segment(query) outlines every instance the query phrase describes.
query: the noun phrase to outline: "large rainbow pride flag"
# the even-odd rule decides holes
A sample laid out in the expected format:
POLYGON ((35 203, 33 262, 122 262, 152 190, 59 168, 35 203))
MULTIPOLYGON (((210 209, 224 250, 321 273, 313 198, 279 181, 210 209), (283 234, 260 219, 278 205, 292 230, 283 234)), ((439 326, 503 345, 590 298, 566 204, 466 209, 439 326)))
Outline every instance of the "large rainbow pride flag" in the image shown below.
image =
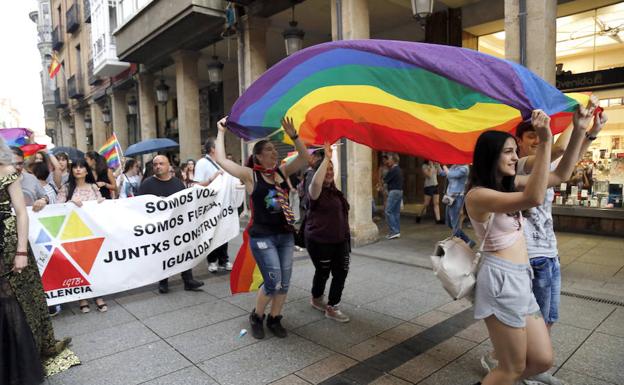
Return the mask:
POLYGON ((247 89, 234 105, 228 119, 227 126, 240 137, 250 140, 271 136, 287 141, 280 129, 282 116, 292 117, 301 138, 308 144, 322 145, 326 141, 332 142, 344 137, 377 150, 405 153, 445 163, 470 163, 476 138, 485 130, 494 130, 513 132, 518 123, 529 118, 532 110, 541 109, 551 116, 551 126, 554 133, 561 132, 570 124, 573 112, 579 103, 586 103, 590 96, 582 94, 564 94, 521 65, 472 50, 455 47, 402 41, 370 40, 352 40, 325 43, 307 48, 282 60, 266 72, 247 89))
POLYGON ((12 146, 19 147, 24 145, 28 143, 28 136, 32 135, 32 131, 26 128, 0 128, 0 136, 4 139, 8 146, 12 146))

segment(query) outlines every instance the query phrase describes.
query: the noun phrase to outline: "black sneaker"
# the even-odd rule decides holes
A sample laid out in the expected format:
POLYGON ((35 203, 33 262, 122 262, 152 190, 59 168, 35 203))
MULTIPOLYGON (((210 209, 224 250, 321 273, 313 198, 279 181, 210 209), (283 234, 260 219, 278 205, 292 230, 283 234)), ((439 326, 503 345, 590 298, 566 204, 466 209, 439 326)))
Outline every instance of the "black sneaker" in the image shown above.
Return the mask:
POLYGON ((168 293, 169 291, 168 282, 164 281, 166 282, 160 282, 159 285, 158 289, 159 293, 164 294, 168 293))
POLYGON ((262 318, 257 315, 254 308, 249 317, 251 328, 251 333, 254 338, 258 339, 262 339, 265 337, 265 333, 263 324, 264 318, 263 314, 262 318))
POLYGON ((273 317, 269 314, 267 318, 267 327, 275 336, 279 338, 283 338, 287 337, 287 331, 281 324, 282 315, 279 315, 275 317, 273 317))
POLYGON ((415 219, 415 221, 417 224, 421 223, 421 217, 419 216, 418 215, 415 219))
POLYGON ((199 291, 200 287, 204 286, 204 282, 195 280, 194 279, 190 279, 186 281, 184 281, 184 290, 189 291, 199 291))

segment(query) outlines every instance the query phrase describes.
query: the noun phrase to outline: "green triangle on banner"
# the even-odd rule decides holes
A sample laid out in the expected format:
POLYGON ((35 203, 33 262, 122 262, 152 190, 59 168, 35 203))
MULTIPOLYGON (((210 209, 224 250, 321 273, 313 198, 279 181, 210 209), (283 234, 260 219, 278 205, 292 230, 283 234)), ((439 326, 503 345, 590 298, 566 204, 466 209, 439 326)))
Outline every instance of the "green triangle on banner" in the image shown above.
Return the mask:
POLYGON ((42 218, 38 218, 41 223, 48 231, 53 237, 57 237, 63 223, 65 219, 65 215, 61 215, 57 216, 54 216, 42 218))

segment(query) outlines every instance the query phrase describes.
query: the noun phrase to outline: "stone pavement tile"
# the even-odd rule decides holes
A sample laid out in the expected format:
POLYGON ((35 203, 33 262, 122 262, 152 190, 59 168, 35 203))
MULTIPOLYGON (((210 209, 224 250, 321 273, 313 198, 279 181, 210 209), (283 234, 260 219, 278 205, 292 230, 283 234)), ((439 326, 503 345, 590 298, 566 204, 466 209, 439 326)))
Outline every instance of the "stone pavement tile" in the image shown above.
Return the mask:
POLYGON ((411 322, 425 327, 431 327, 451 317, 452 315, 448 313, 441 312, 436 310, 432 310, 413 319, 409 321, 411 322))
POLYGON ((590 336, 588 340, 581 346, 563 366, 563 369, 567 369, 616 384, 624 384, 624 370, 622 370, 622 358, 624 354, 624 338, 617 337, 596 332, 590 336))
POLYGON ((436 309, 436 310, 451 314, 456 314, 462 311, 472 307, 472 302, 464 298, 465 299, 456 300, 442 306, 436 309))
POLYGON ((77 366, 50 378, 50 384, 55 385, 135 385, 187 367, 192 364, 163 341, 141 346, 77 366))
POLYGON ((478 345, 473 342, 459 338, 455 337, 451 337, 435 346, 427 351, 426 354, 427 354, 445 362, 450 362, 456 359, 463 354, 478 345))
POLYGON ((303 326, 294 330, 295 333, 315 342, 333 349, 347 349, 401 323, 400 320, 389 316, 359 307, 344 304, 341 309, 350 316, 351 320, 349 323, 339 323, 332 320, 326 319, 303 326))
POLYGON ((293 374, 292 374, 274 382, 271 382, 271 385, 309 385, 310 383, 293 374))
MULTIPOLYGON (((166 339, 166 341, 178 351, 194 363, 202 362, 209 359, 258 342, 248 332, 244 337, 239 337, 240 330, 250 328, 247 315, 237 318, 184 333, 166 339)), ((267 338, 272 338, 271 334, 267 332, 267 338)))
POLYGON ((175 372, 174 372, 152 380, 143 383, 140 385, 217 385, 219 384, 195 366, 191 366, 175 372))
POLYGON ((473 342, 480 343, 486 340, 489 336, 487 328, 484 321, 478 321, 456 334, 456 336, 473 342))
POLYGON ((52 318, 55 334, 58 337, 70 336, 74 337, 92 332, 99 329, 104 329, 137 320, 136 318, 122 307, 111 300, 107 301, 108 311, 103 314, 95 310, 95 306, 91 303, 91 313, 83 314, 77 311, 76 314, 68 310, 78 306, 77 303, 73 304, 63 304, 63 310, 60 315, 52 318))
POLYGON ((232 296, 230 289, 230 279, 229 274, 221 276, 211 277, 202 280, 205 284, 201 289, 205 292, 217 298, 223 298, 232 296))
POLYGON ((395 343, 399 343, 418 334, 424 330, 425 328, 419 325, 414 324, 409 322, 405 322, 399 325, 380 334, 378 337, 382 338, 395 343))
POLYGON ((566 381, 567 384, 572 385, 615 385, 615 384, 599 379, 592 377, 586 375, 578 372, 566 369, 560 369, 555 376, 560 379, 566 381))
POLYGON ((421 354, 390 372, 393 375, 412 383, 418 383, 436 371, 447 365, 448 362, 427 354, 421 354))
POLYGON ((341 300, 344 302, 355 305, 362 305, 393 294, 402 291, 403 288, 394 284, 383 281, 359 281, 361 280, 353 281, 348 276, 341 300))
POLYGON ((552 337, 552 342, 555 358, 555 365, 558 366, 567 360, 585 340, 591 333, 591 331, 586 329, 580 328, 565 324, 555 324, 552 329, 551 333, 552 337))
POLYGON ((370 383, 369 385, 410 385, 410 383, 402 380, 394 376, 387 374, 383 376, 370 383))
POLYGON ((103 329, 99 327, 93 329, 91 333, 79 335, 73 338, 71 349, 77 354, 83 363, 88 362, 106 356, 127 350, 131 348, 158 341, 161 339, 148 328, 138 321, 131 322, 103 329))
POLYGON ((600 265, 613 266, 621 267, 624 266, 624 255, 621 249, 617 251, 613 250, 608 252, 608 249, 599 248, 595 248, 584 254, 576 261, 580 262, 596 264, 600 265))
POLYGON ((283 309, 283 318, 282 323, 284 327, 290 330, 295 329, 310 323, 325 319, 324 313, 314 308, 310 305, 310 299, 308 297, 288 303, 283 309))
POLYGON ((161 337, 165 338, 233 318, 246 314, 246 312, 239 308, 222 300, 215 300, 191 306, 154 316, 143 320, 145 324, 161 337))
POLYGON ((602 333, 616 336, 624 338, 624 308, 619 307, 598 327, 597 331, 602 333))
POLYGON ((334 354, 307 367, 295 373, 299 377, 313 384, 317 384, 357 364, 357 361, 340 354, 334 354))
POLYGON ((182 308, 216 300, 215 297, 207 293, 201 291, 197 292, 184 291, 181 285, 178 290, 171 290, 166 294, 156 294, 152 292, 142 293, 119 298, 115 300, 128 311, 138 318, 143 319, 182 308))
POLYGON ((615 306, 566 296, 561 296, 560 315, 560 323, 588 329, 595 329, 615 308, 615 306))
POLYGON ((332 355, 330 351, 316 344, 295 335, 291 334, 286 338, 282 339, 276 338, 269 339, 220 356, 204 362, 199 365, 202 370, 207 373, 221 385, 244 385, 264 384, 274 381, 308 366, 313 363, 332 355))
POLYGON ((408 289, 401 292, 364 305, 365 308, 408 321, 422 314, 426 313, 447 303, 453 300, 445 293, 437 294, 425 293, 416 289, 408 289))
POLYGON ((418 384, 427 385, 472 385, 481 380, 483 376, 480 372, 462 365, 458 362, 453 362, 433 374, 418 384))
POLYGON ((590 263, 576 261, 562 268, 562 275, 572 279, 587 278, 599 281, 605 281, 617 273, 621 266, 608 266, 590 263))
POLYGON ((290 283, 299 287, 303 288, 307 288, 311 287, 313 275, 314 275, 315 269, 311 261, 299 261, 294 264, 290 283))
MULTIPOLYGON (((243 293, 228 297, 222 299, 248 312, 250 312, 255 307, 257 292, 251 292, 249 293, 243 293)), ((296 286, 290 286, 289 289, 287 298, 286 303, 292 302, 309 296, 309 291, 304 290, 296 286)), ((270 310, 267 306, 267 312, 270 310)), ((287 307, 288 305, 284 306, 287 307)))
POLYGON ((355 359, 359 361, 363 361, 388 349, 396 344, 386 339, 380 338, 378 335, 367 340, 355 345, 345 349, 337 349, 346 355, 355 359))

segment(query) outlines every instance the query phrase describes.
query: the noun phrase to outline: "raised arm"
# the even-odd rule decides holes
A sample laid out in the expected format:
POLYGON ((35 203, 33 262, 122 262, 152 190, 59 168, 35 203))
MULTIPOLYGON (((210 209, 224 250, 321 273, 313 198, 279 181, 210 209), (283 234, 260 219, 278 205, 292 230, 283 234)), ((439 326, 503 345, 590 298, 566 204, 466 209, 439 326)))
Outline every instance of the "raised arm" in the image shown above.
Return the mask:
POLYGON ((217 122, 218 132, 215 145, 215 160, 225 171, 241 180, 250 192, 253 187, 253 172, 250 168, 242 166, 226 158, 225 143, 225 125, 227 118, 226 116, 217 122))
POLYGON ((324 158, 319 167, 315 173, 309 186, 309 194, 311 200, 316 200, 320 196, 323 186, 324 181, 327 171, 328 166, 332 156, 332 148, 330 143, 325 143, 325 151, 324 158))
POLYGON ((52 152, 47 152, 50 162, 53 167, 53 181, 57 188, 60 188, 62 183, 62 172, 58 160, 52 152))
POLYGON ((297 157, 292 161, 283 166, 282 170, 286 177, 295 173, 307 165, 309 161, 309 155, 307 149, 305 145, 300 139, 298 134, 294 127, 292 118, 284 117, 282 120, 282 125, 287 135, 293 140, 296 149, 298 153, 297 157))

